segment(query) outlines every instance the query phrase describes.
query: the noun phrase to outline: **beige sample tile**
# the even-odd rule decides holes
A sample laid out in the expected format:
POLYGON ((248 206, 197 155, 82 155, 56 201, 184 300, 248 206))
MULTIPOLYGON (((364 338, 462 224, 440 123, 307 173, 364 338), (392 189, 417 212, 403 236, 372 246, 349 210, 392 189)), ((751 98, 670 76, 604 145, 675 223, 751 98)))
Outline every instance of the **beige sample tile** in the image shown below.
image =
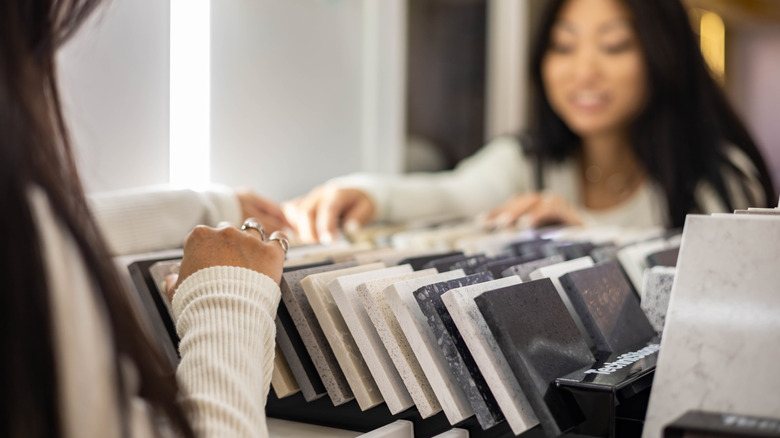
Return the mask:
POLYGON ((280 399, 297 393, 300 389, 294 376, 283 354, 278 345, 275 348, 274 366, 272 373, 271 384, 277 397, 280 399))
POLYGON ((414 438, 414 423, 407 420, 396 420, 396 421, 361 435, 357 438, 414 438))
POLYGON ((301 285, 308 301, 346 379, 361 409, 365 410, 384 402, 381 394, 338 308, 328 287, 330 282, 341 276, 380 269, 385 266, 381 263, 374 263, 344 269, 309 275, 301 281, 301 285))

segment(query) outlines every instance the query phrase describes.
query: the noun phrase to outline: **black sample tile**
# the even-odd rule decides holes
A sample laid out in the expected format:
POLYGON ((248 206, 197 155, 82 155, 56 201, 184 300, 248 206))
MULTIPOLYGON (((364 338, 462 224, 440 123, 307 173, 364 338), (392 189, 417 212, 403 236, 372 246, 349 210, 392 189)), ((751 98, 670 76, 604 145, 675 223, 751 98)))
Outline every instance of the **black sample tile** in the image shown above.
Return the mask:
POLYGON ((482 255, 476 255, 457 262, 451 265, 450 270, 459 269, 463 269, 466 275, 471 275, 480 271, 482 266, 487 263, 494 260, 493 258, 482 255))
POLYGON ((492 276, 487 271, 460 278, 425 286, 415 291, 413 295, 425 316, 449 367, 458 384, 463 391, 481 427, 486 430, 503 421, 504 417, 499 407, 469 350, 459 333, 442 300, 441 295, 451 289, 462 287, 493 280, 492 276))
POLYGON ((509 257, 506 257, 496 260, 491 261, 481 266, 481 271, 489 272, 496 279, 503 277, 502 273, 508 268, 535 260, 534 256, 530 256, 520 257, 513 256, 509 257))
POLYGON ((677 263, 678 256, 680 248, 678 247, 653 253, 647 256, 646 260, 648 267, 662 266, 675 267, 677 263))
POLYGON ((591 365, 595 359, 550 279, 543 279, 486 292, 475 298, 475 302, 483 315, 500 348, 533 408, 547 437, 556 437, 583 421, 582 413, 568 394, 558 390, 554 385, 555 379, 591 365))
POLYGON ((655 331, 641 308, 637 297, 616 260, 562 275, 559 280, 594 344, 597 351, 612 353, 626 349, 649 340, 655 336, 655 331))
POLYGON ((596 264, 609 261, 617 260, 617 254, 621 247, 614 245, 605 245, 593 249, 590 254, 590 255, 596 264))
POLYGON ((428 269, 432 268, 436 269, 440 273, 452 270, 450 267, 452 264, 467 258, 463 253, 447 257, 434 259, 426 263, 422 266, 422 269, 428 269))
POLYGON ((589 242, 565 242, 557 244, 555 248, 558 254, 562 255, 566 261, 587 256, 595 249, 595 245, 589 242))
POLYGON ((541 258, 546 257, 543 252, 543 247, 552 242, 548 239, 538 239, 534 239, 510 243, 507 247, 512 253, 519 257, 532 256, 536 258, 541 258))
POLYGON ((426 264, 434 260, 460 255, 463 255, 463 253, 459 251, 455 251, 451 252, 445 252, 434 254, 429 254, 422 256, 418 256, 406 258, 398 262, 398 265, 409 264, 412 266, 413 270, 417 271, 423 269, 426 264))
POLYGON ((277 342, 285 357, 306 401, 312 401, 328 393, 327 392, 312 361, 288 311, 283 301, 278 306, 277 316, 275 321, 277 329, 277 342))
POLYGON ((559 255, 542 258, 510 267, 503 271, 502 276, 505 277, 516 275, 520 277, 523 282, 531 281, 530 277, 530 273, 542 267, 564 262, 563 256, 559 255))

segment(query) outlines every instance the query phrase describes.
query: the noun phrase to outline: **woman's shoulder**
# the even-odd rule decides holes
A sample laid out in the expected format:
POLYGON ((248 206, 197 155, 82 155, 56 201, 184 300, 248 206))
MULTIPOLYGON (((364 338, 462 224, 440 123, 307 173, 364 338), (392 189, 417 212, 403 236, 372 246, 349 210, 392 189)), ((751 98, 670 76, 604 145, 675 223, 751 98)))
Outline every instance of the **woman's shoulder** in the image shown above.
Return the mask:
MULTIPOLYGON (((734 209, 744 209, 749 207, 764 206, 768 203, 760 179, 760 174, 756 166, 747 154, 734 144, 726 144, 723 149, 723 161, 720 167, 720 173, 723 179, 723 183, 734 209)), ((726 211, 727 207, 711 183, 703 180, 698 185, 695 194, 698 205, 702 213, 722 212, 726 211)))

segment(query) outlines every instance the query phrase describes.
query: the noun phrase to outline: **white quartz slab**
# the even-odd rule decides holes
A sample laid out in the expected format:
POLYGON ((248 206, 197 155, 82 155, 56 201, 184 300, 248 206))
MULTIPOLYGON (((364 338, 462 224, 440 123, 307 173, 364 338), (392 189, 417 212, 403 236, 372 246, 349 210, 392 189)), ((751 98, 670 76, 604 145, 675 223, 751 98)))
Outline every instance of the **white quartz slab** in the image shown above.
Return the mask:
POLYGON ((420 287, 439 281, 438 278, 449 279, 464 275, 462 270, 453 274, 438 274, 435 268, 413 272, 400 278, 386 278, 372 280, 359 285, 357 291, 359 297, 377 332, 384 347, 392 361, 422 418, 427 418, 441 411, 441 407, 428 381, 386 299, 383 291, 395 282, 420 279, 420 287))
POLYGON ((453 428, 440 434, 434 436, 433 438, 469 438, 469 432, 465 429, 453 428))
POLYGON ((357 438, 414 438, 414 425, 411 421, 405 420, 396 420, 396 421, 361 435, 357 438))
POLYGON ((587 256, 556 264, 545 266, 534 271, 529 276, 531 280, 538 280, 544 278, 549 278, 558 292, 568 311, 586 342, 592 350, 594 346, 594 342, 588 333, 578 313, 571 302, 571 301, 560 282, 560 277, 568 273, 594 266, 594 263, 591 257, 587 256))
POLYGON ((271 385, 276 395, 280 399, 296 393, 301 390, 286 360, 284 355, 278 345, 275 347, 274 365, 271 380, 271 385))
POLYGON ((330 282, 328 286, 345 323, 370 371, 391 413, 396 414, 414 405, 413 401, 381 340, 356 291, 357 286, 367 281, 384 278, 397 279, 414 272, 409 264, 349 275, 342 276, 330 282))
POLYGON ((644 271, 648 266, 646 259, 648 255, 670 248, 670 244, 662 238, 632 244, 618 251, 617 257, 633 286, 640 296, 640 300, 644 298, 643 293, 643 283, 644 271))
POLYGON ((716 217, 689 215, 686 221, 669 308, 643 434, 644 438, 660 438, 665 425, 692 409, 721 413, 773 418, 780 416, 780 243, 780 217, 767 215, 720 215, 716 217))
POLYGON ((522 283, 519 276, 511 276, 505 278, 450 290, 442 294, 442 299, 452 319, 465 342, 513 432, 517 435, 528 430, 538 424, 538 420, 486 322, 474 301, 474 298, 487 291, 522 283))
POLYGON ((308 301, 346 379, 362 411, 381 403, 383 399, 365 362, 341 315, 327 285, 335 279, 341 276, 380 269, 385 266, 381 263, 374 263, 309 275, 300 282, 308 301))
MULTIPOLYGON (((412 280, 393 284, 384 291, 387 300, 407 339, 444 411, 447 418, 453 425, 475 414, 474 413, 463 391, 455 379, 431 329, 427 322, 426 316, 422 312, 413 295, 414 291, 422 287, 417 280, 412 280)), ((458 278, 464 276, 462 269, 460 274, 451 278, 458 278)), ((446 280, 440 278, 437 282, 446 280)))
POLYGON ((640 304, 641 308, 647 317, 657 334, 661 334, 663 330, 676 268, 664 266, 656 266, 645 270, 643 283, 644 297, 640 304))

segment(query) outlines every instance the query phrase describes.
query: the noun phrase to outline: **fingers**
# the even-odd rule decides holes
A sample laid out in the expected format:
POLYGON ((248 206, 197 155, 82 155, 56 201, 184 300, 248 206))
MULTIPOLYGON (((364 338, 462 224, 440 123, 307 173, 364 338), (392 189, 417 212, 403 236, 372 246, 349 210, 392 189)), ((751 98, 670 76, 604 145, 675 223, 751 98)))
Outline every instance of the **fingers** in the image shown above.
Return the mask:
POLYGON ((237 189, 235 192, 240 204, 243 218, 253 217, 261 221, 268 232, 276 231, 291 228, 280 206, 276 203, 270 200, 260 197, 250 190, 246 189, 237 189))
POLYGON ((375 206, 369 201, 365 200, 361 200, 355 203, 354 207, 344 214, 342 221, 344 230, 348 233, 355 232, 371 220, 375 214, 375 206))
POLYGON ((559 195, 548 193, 533 193, 514 197, 498 208, 488 213, 485 222, 488 226, 502 227, 513 226, 521 222, 523 227, 537 227, 554 224, 577 225, 583 224, 580 212, 559 195))
POLYGON ((373 217, 375 210, 373 202, 367 194, 360 190, 333 186, 322 186, 303 197, 284 204, 284 212, 289 222, 302 241, 311 243, 318 242, 328 243, 334 240, 339 226, 346 226, 348 223, 350 228, 358 228, 367 222, 373 217))
POLYGON ((511 199, 498 208, 488 213, 486 220, 489 225, 500 227, 505 227, 515 224, 521 216, 525 215, 539 204, 541 200, 541 195, 537 193, 533 193, 516 196, 511 199))

